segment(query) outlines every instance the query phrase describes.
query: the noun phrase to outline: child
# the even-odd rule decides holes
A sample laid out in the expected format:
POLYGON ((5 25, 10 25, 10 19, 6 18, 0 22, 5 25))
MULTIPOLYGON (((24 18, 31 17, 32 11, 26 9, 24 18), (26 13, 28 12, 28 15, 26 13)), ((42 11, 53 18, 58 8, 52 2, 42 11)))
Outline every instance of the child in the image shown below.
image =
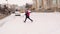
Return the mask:
POLYGON ((30 10, 28 8, 25 13, 25 15, 26 17, 24 22, 26 22, 27 18, 33 22, 32 18, 31 20, 30 17, 30 10))

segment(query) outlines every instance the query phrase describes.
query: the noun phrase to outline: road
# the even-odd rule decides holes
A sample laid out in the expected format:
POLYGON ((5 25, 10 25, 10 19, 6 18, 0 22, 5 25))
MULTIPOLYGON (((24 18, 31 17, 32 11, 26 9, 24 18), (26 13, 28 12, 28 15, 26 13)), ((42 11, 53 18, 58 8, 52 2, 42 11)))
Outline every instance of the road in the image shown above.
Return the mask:
POLYGON ((26 23, 23 22, 25 17, 24 14, 20 14, 23 16, 16 16, 13 14, 12 14, 9 16, 1 20, 0 21, 0 34, 60 34, 60 13, 31 13, 30 17, 31 15, 31 19, 35 20, 32 22, 29 20, 26 21, 26 23))

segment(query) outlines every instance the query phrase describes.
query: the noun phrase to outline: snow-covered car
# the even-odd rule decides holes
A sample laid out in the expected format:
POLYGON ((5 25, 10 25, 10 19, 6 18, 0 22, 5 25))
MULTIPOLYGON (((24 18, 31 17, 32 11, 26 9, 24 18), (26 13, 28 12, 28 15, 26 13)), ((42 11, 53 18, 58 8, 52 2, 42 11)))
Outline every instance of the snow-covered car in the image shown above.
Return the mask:
POLYGON ((15 16, 21 16, 19 11, 15 11, 15 16))

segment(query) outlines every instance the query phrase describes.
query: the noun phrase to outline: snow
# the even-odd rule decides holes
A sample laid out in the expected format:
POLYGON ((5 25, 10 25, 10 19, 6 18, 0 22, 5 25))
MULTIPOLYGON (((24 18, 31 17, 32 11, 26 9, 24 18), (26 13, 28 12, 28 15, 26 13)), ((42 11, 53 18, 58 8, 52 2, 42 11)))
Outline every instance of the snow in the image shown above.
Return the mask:
POLYGON ((23 12, 23 15, 21 12, 21 16, 15 16, 15 14, 11 14, 11 15, 1 20, 0 21, 0 34, 60 34, 60 13, 31 13, 31 19, 35 20, 32 22, 29 20, 26 21, 26 23, 23 22, 25 17, 23 12))

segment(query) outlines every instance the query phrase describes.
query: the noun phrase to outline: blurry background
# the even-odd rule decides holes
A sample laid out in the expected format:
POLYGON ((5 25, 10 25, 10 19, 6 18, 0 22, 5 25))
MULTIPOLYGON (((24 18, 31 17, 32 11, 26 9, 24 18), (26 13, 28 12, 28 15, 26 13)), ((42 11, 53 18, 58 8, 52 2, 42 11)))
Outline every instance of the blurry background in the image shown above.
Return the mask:
POLYGON ((8 4, 15 4, 19 6, 22 6, 26 4, 27 3, 32 4, 34 2, 31 0, 0 0, 0 4, 7 4, 8 1, 8 4))
POLYGON ((20 12, 23 12, 21 13, 25 12, 26 8, 28 8, 33 12, 44 12, 42 13, 46 12, 44 13, 51 12, 60 12, 60 0, 0 0, 0 14, 7 15, 9 15, 17 10, 20 12))

